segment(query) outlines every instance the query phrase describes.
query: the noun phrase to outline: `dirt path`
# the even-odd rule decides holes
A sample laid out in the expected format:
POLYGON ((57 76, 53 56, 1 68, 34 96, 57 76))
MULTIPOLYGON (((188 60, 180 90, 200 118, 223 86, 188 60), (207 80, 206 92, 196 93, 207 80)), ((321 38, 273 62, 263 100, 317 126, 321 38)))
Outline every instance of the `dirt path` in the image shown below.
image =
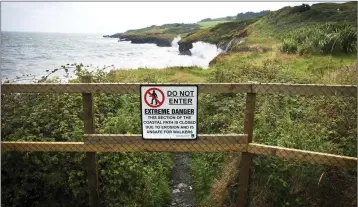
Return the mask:
POLYGON ((195 207, 195 196, 190 172, 189 163, 189 153, 175 153, 174 156, 174 163, 175 165, 172 172, 172 179, 171 183, 172 197, 173 198, 172 202, 170 206, 173 207, 195 207))

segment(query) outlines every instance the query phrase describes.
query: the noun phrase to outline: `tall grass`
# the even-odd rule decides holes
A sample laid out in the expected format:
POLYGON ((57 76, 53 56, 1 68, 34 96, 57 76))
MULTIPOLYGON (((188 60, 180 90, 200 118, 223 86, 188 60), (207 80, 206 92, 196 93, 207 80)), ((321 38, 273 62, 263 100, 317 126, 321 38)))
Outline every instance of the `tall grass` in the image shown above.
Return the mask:
POLYGON ((291 53, 297 53, 301 55, 306 54, 337 54, 341 53, 350 54, 356 53, 357 49, 357 32, 355 27, 349 24, 345 23, 328 23, 321 25, 317 25, 300 28, 289 33, 283 41, 281 49, 282 52, 291 53))

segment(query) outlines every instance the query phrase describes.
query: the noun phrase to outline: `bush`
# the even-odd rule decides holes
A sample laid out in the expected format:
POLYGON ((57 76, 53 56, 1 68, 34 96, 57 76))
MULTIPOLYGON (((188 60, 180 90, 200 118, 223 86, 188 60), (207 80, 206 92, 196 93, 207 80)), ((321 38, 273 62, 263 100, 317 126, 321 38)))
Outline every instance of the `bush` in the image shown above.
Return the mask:
POLYGON ((283 45, 281 49, 282 52, 295 53, 298 49, 299 55, 308 54, 337 54, 342 53, 351 54, 356 53, 357 49, 357 33, 353 25, 343 23, 341 24, 336 24, 328 23, 323 25, 316 25, 304 27, 296 30, 289 33, 287 38, 283 40, 283 45))
POLYGON ((303 5, 293 7, 291 11, 288 13, 291 14, 300 13, 310 10, 310 6, 307 4, 301 4, 303 5))
MULTIPOLYGON (((1 157, 2 167, 1 171, 2 195, 1 202, 5 206, 88 206, 88 189, 84 164, 84 153, 54 152, 2 152, 1 157)), ((1 94, 1 120, 2 124, 1 133, 2 141, 51 141, 74 142, 83 140, 82 99, 81 94, 1 94)), ((169 180, 171 168, 173 164, 171 153, 98 153, 99 192, 103 206, 167 206, 171 199, 169 180)), ((140 116, 138 96, 132 95, 104 94, 94 94, 96 129, 102 133, 140 133, 140 116)), ((99 82, 108 82, 108 76, 104 77, 99 71, 92 79, 99 82)), ((88 73, 79 67, 76 75, 88 73)))
POLYGON ((297 42, 293 39, 285 39, 281 48, 281 52, 292 53, 296 53, 298 48, 297 46, 297 42))

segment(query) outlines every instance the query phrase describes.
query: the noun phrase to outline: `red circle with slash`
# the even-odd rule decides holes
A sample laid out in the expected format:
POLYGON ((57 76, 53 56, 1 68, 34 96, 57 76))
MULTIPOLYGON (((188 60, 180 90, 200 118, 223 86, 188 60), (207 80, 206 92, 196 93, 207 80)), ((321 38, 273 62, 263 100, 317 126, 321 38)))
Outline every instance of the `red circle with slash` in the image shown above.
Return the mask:
POLYGON ((152 108, 157 108, 163 105, 165 98, 164 94, 162 90, 158 88, 149 88, 149 90, 148 88, 144 94, 144 100, 147 105, 152 108), (156 97, 149 92, 154 90, 155 91, 158 91, 162 96, 162 101, 161 101, 156 97), (149 96, 149 97, 155 100, 157 104, 156 105, 152 104, 151 105, 147 99, 148 99, 148 98, 148 94, 149 96))

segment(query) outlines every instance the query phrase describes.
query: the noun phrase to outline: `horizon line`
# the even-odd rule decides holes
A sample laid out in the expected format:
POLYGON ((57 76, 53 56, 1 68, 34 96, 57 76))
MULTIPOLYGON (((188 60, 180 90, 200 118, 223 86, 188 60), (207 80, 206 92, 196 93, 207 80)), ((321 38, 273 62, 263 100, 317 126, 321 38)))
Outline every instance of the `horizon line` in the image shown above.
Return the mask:
MULTIPOLYGON (((60 32, 44 31, 16 31, 12 30, 14 31, 6 30, 1 30, 1 32, 8 32, 25 33, 46 33, 67 34, 94 34, 103 35, 107 35, 107 33, 101 33, 85 32, 60 32)), ((116 33, 112 33, 114 34, 118 33, 117 31, 116 33)))

